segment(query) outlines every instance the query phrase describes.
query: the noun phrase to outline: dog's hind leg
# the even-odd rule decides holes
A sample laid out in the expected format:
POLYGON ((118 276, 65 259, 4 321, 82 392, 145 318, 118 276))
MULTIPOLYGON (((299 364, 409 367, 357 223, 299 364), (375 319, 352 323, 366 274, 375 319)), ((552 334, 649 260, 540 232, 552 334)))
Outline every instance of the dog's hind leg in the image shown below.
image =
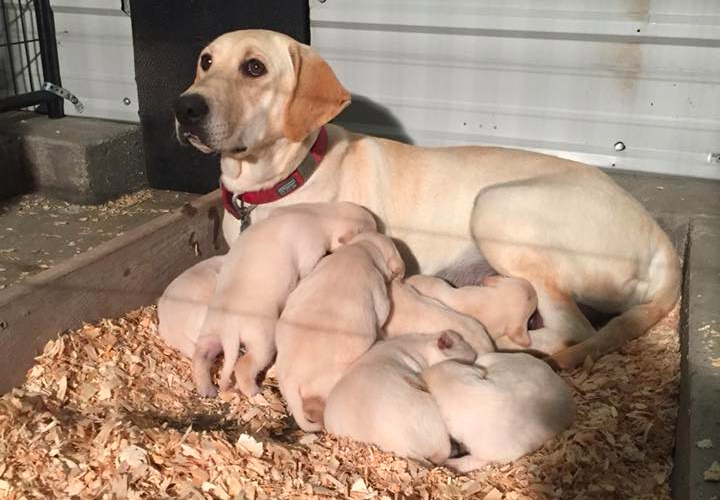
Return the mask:
POLYGON ((575 367, 589 357, 594 360, 605 354, 620 348, 626 341, 639 337, 667 315, 676 304, 680 293, 680 264, 668 240, 668 247, 664 253, 658 255, 650 265, 648 289, 651 298, 647 302, 634 305, 618 316, 612 319, 593 336, 578 344, 556 353, 550 358, 551 362, 561 368, 575 367))
MULTIPOLYGON (((581 335, 580 342, 554 354, 552 360, 559 367, 570 368, 583 362, 588 356, 593 359, 618 348, 626 341, 640 336, 671 310, 677 300, 681 279, 679 261, 667 236, 638 203, 608 179, 601 184, 602 173, 593 173, 593 182, 587 183, 587 175, 571 175, 564 175, 497 185, 480 192, 475 200, 471 232, 480 251, 494 268, 504 275, 525 278, 538 288, 550 293, 550 301, 538 304, 544 323, 554 314, 565 322, 557 327, 577 329, 566 333, 566 340, 578 339, 577 333, 586 330, 588 335, 581 335), (590 334, 589 322, 579 312, 575 300, 607 313, 622 312, 595 334, 590 334)), ((530 333, 531 337, 540 335, 541 329, 530 333)))

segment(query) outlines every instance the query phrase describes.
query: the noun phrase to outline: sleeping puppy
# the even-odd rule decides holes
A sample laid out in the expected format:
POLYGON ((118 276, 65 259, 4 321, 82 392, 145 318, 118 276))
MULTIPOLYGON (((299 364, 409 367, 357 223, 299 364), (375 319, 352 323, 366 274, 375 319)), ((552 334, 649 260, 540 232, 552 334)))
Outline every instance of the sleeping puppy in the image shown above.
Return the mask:
POLYGON ((528 320, 536 310, 538 301, 536 292, 529 282, 521 278, 508 278, 500 276, 486 277, 482 282, 483 286, 467 286, 455 288, 442 279, 436 277, 421 275, 415 275, 405 280, 423 295, 434 298, 456 311, 470 316, 482 323, 491 337, 495 340, 505 336, 520 347, 530 347, 531 342, 527 327, 528 320))
POLYGON ((437 405, 450 435, 468 449, 470 455, 446 460, 446 465, 461 472, 466 472, 493 463, 507 463, 538 449, 557 434, 573 424, 575 413, 575 406, 570 388, 545 362, 525 353, 490 353, 478 357, 473 366, 450 361, 437 364, 424 370, 421 375, 437 405))
POLYGON ((479 353, 494 352, 495 348, 483 325, 473 318, 447 307, 439 301, 421 294, 406 282, 397 279, 392 281, 389 290, 391 302, 391 311, 383 330, 388 338, 411 333, 432 333, 447 330, 452 330, 458 333, 479 353))
POLYGON ((326 428, 330 433, 377 445, 381 449, 427 463, 438 464, 444 462, 451 453, 451 438, 438 408, 419 375, 422 370, 442 361, 450 359, 471 363, 476 357, 475 351, 455 332, 448 331, 434 334, 410 334, 378 342, 365 354, 356 361, 351 368, 330 393, 324 415, 326 428))
POLYGON ((158 332, 167 344, 176 349, 189 358, 193 356, 198 336, 205 319, 210 301, 215 291, 219 273, 226 256, 216 256, 201 261, 191 267, 173 280, 167 287, 158 301, 158 332))
POLYGON ((258 377, 271 364, 275 354, 275 325, 287 298, 300 279, 310 273, 317 263, 325 254, 341 245, 341 239, 366 231, 375 231, 376 225, 371 213, 358 205, 344 202, 321 204, 312 203, 293 205, 275 210, 268 218, 244 231, 229 251, 218 277, 217 286, 208 307, 193 356, 193 374, 199 394, 212 397, 217 393, 211 378, 210 368, 216 356, 222 351, 225 356, 220 378, 220 390, 229 389, 232 372, 235 371, 236 385, 246 397, 259 392, 258 377), (241 343, 245 348, 245 354, 237 361, 241 343))
POLYGON ((352 363, 372 346, 390 310, 386 283, 393 278, 404 274, 404 264, 391 240, 380 233, 366 232, 348 239, 343 238, 347 243, 319 262, 313 272, 301 281, 289 298, 277 325, 276 336, 277 353, 276 370, 280 390, 287 401, 288 407, 301 429, 308 431, 320 430, 323 425, 322 417, 326 399, 332 388, 352 363))

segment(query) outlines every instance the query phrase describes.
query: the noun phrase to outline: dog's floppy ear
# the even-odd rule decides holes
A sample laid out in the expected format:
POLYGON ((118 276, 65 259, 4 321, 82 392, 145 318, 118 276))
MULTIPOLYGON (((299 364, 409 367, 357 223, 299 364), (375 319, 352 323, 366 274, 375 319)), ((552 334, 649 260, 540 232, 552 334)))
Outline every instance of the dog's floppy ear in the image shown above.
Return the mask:
POLYGON ((309 47, 300 43, 291 45, 289 49, 296 77, 296 83, 288 102, 285 114, 284 135, 292 141, 302 141, 310 132, 319 128, 340 113, 350 102, 350 94, 340 83, 329 65, 309 47))

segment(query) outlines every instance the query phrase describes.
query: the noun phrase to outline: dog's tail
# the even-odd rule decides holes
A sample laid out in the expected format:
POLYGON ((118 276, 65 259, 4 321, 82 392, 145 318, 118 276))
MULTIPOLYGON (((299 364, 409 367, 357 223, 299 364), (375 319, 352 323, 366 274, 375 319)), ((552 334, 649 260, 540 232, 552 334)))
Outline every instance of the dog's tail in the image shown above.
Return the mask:
POLYGON ((626 342, 642 335, 668 314, 676 304, 681 291, 682 275, 680 261, 668 237, 664 233, 660 240, 662 245, 657 251, 648 268, 648 289, 646 302, 631 306, 621 314, 611 320, 594 335, 582 342, 550 356, 549 362, 561 368, 571 368, 582 364, 588 356, 593 360, 618 349, 626 342))

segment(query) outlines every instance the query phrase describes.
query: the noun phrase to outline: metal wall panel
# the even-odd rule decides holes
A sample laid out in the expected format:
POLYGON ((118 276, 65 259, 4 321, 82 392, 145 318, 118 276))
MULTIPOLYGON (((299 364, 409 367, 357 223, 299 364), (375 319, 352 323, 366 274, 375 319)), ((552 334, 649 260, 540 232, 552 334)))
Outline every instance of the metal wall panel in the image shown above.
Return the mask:
POLYGON ((444 0, 311 0, 311 43, 330 64, 364 109, 351 109, 341 117, 341 123, 364 132, 401 137, 422 145, 495 144, 538 150, 608 167, 720 179, 720 164, 708 157, 720 150, 720 3, 714 0, 607 0, 603 1, 563 0, 542 3, 525 0, 448 1, 444 0), (625 145, 624 151, 615 151, 618 141, 625 145))
POLYGON ((51 0, 55 18, 62 85, 79 97, 86 108, 81 115, 66 101, 65 110, 67 114, 135 122, 139 122, 137 92, 134 70, 131 19, 121 9, 121 0, 51 0))

